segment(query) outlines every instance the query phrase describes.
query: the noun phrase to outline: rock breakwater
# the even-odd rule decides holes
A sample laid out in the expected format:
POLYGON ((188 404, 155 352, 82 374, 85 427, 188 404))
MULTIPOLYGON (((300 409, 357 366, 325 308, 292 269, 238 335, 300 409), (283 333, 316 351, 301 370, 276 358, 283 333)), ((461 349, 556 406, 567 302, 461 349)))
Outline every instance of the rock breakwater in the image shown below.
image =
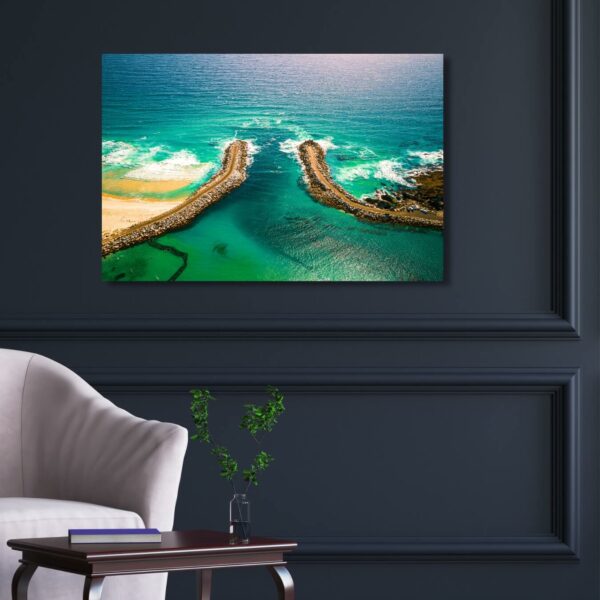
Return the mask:
MULTIPOLYGON (((324 149, 314 140, 307 140, 300 145, 298 151, 301 164, 305 173, 309 193, 313 198, 322 203, 348 212, 361 219, 380 222, 397 223, 405 225, 443 229, 444 223, 443 210, 432 210, 414 201, 408 203, 404 202, 392 203, 385 207, 375 205, 379 199, 370 199, 360 200, 353 196, 332 179, 329 167, 326 161, 324 149)), ((417 180, 417 187, 421 184, 417 180)))
POLYGON ((186 226, 207 208, 220 200, 226 195, 241 185, 247 177, 248 158, 248 142, 241 140, 235 140, 225 149, 221 168, 211 179, 202 185, 180 204, 173 208, 153 218, 135 224, 130 227, 107 233, 102 236, 102 257, 110 254, 144 242, 169 232, 186 226))

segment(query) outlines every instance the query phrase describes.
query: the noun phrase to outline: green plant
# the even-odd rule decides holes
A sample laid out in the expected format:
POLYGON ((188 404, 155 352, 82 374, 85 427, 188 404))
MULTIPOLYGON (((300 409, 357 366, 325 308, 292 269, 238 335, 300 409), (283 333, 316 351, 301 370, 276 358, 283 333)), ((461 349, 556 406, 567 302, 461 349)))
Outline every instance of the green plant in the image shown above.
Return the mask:
MULTIPOLYGON (((225 446, 216 443, 209 429, 209 403, 216 400, 207 389, 195 389, 190 391, 192 397, 190 408, 196 432, 189 439, 203 442, 211 447, 211 452, 216 458, 221 470, 219 475, 231 483, 235 494, 236 490, 235 477, 239 470, 239 465, 225 446)), ((271 432, 285 410, 283 394, 276 387, 268 386, 267 391, 269 398, 263 405, 249 404, 244 406, 246 412, 241 419, 239 427, 249 433, 257 445, 261 445, 265 434, 271 432)), ((259 482, 259 474, 267 469, 275 458, 264 450, 259 450, 253 459, 249 467, 242 469, 242 479, 246 484, 245 493, 251 485, 257 486, 259 482)))

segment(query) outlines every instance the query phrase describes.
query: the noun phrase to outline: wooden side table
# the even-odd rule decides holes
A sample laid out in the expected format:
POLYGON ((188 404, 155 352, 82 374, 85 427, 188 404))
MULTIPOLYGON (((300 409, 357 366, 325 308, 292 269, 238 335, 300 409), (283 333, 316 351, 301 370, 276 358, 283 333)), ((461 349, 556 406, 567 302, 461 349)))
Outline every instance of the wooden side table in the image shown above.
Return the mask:
POLYGON ((12 600, 27 600, 28 585, 38 566, 80 574, 85 577, 83 600, 100 600, 104 578, 108 576, 191 570, 197 570, 197 600, 210 600, 212 573, 214 569, 238 567, 264 567, 268 568, 277 586, 280 600, 294 600, 294 586, 292 578, 285 565, 284 554, 292 551, 298 546, 295 542, 264 538, 253 538, 248 545, 230 545, 227 534, 213 531, 200 530, 163 533, 162 542, 151 544, 70 544, 67 537, 8 540, 8 544, 12 549, 22 552, 21 564, 15 573, 12 584, 12 600))

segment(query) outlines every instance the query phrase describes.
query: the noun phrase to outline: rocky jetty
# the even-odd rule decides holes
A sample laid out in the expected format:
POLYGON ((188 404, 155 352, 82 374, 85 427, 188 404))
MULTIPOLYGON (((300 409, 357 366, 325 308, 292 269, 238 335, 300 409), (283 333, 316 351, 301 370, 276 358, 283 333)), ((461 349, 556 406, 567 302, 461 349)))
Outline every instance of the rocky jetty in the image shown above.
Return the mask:
MULTIPOLYGON (((441 180, 436 176, 441 185, 442 209, 435 208, 431 205, 427 205, 413 197, 405 199, 396 196, 401 192, 387 193, 381 193, 375 198, 359 199, 353 196, 332 179, 323 148, 316 141, 308 140, 299 145, 299 157, 305 173, 309 194, 319 202, 345 211, 365 220, 381 222, 396 223, 413 226, 443 229, 444 225, 443 204, 443 174, 440 170, 441 180)), ((415 178, 417 184, 414 193, 420 188, 423 182, 419 183, 419 174, 415 178)))
POLYGON ((194 220, 204 210, 217 202, 230 192, 241 185, 247 177, 248 155, 248 142, 241 140, 234 140, 225 150, 220 170, 207 182, 202 185, 178 206, 155 217, 139 223, 127 228, 104 234, 102 238, 102 257, 110 254, 147 241, 171 231, 184 227, 194 220))

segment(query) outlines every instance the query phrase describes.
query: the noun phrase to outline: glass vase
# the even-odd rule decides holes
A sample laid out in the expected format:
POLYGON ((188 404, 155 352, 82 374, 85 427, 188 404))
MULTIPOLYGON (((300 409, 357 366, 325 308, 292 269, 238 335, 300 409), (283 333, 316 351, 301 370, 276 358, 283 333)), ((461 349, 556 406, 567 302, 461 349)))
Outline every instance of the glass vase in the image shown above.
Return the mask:
POLYGON ((248 544, 250 539, 250 504, 246 494, 239 493, 235 493, 230 501, 229 510, 229 526, 230 544, 248 544))

